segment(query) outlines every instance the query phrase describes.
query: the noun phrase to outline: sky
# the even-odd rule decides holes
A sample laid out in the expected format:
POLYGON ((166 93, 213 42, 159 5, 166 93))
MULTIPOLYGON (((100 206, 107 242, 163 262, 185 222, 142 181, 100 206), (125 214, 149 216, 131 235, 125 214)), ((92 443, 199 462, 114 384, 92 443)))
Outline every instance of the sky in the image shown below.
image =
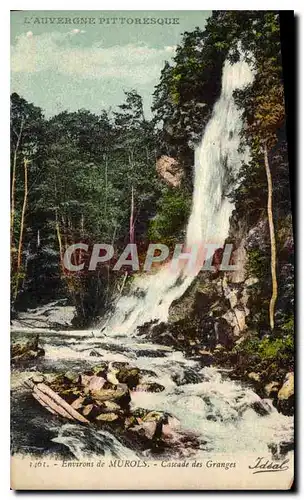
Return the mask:
POLYGON ((13 11, 11 15, 11 92, 16 92, 28 101, 42 108, 47 118, 64 110, 73 111, 84 108, 98 114, 103 109, 114 109, 124 101, 124 90, 136 89, 143 97, 146 118, 151 115, 152 94, 159 79, 161 70, 166 60, 170 61, 174 55, 176 47, 180 42, 184 31, 191 31, 197 26, 203 29, 207 18, 211 15, 211 11, 44 11, 13 11))

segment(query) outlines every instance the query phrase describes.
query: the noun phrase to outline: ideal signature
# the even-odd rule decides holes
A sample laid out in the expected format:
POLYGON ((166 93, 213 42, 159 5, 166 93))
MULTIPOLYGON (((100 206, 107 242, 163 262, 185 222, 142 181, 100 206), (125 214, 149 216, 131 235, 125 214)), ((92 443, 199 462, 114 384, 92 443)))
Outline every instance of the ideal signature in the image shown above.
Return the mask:
POLYGON ((251 466, 248 466, 249 469, 253 470, 253 474, 269 472, 282 472, 290 468, 288 464, 290 459, 286 459, 281 462, 267 460, 265 457, 258 457, 256 460, 255 464, 251 466))

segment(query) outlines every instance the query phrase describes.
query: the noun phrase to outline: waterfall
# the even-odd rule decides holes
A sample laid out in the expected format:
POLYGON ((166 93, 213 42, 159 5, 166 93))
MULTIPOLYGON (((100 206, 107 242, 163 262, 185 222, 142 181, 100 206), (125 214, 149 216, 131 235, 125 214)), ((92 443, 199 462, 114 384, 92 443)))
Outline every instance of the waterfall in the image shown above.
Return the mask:
MULTIPOLYGON (((221 94, 213 109, 212 115, 204 131, 200 145, 195 149, 194 178, 194 188, 191 213, 187 227, 186 246, 190 247, 195 244, 206 243, 216 243, 218 247, 223 246, 229 230, 229 220, 234 206, 228 197, 231 188, 236 186, 240 167, 243 162, 248 160, 248 151, 240 151, 240 135, 242 128, 241 111, 234 102, 233 94, 234 90, 242 88, 253 81, 253 72, 242 56, 239 61, 233 64, 226 60, 223 69, 221 94)), ((128 296, 121 297, 117 304, 115 312, 109 323, 109 334, 119 335, 134 334, 137 326, 152 320, 167 321, 170 305, 185 292, 195 277, 195 272, 190 275, 183 270, 177 269, 174 273, 170 265, 165 265, 157 273, 150 275, 141 275, 134 280, 131 292, 128 296)))
POLYGON ((206 127, 200 144, 195 153, 194 189, 192 207, 187 229, 187 244, 191 245, 199 241, 206 242, 211 241, 221 246, 227 237, 229 228, 229 219, 234 207, 227 197, 231 187, 235 186, 241 164, 247 159, 248 151, 240 152, 240 135, 242 128, 241 111, 236 105, 233 98, 233 92, 251 83, 253 79, 253 74, 249 66, 243 59, 233 65, 227 60, 224 65, 222 79, 222 90, 221 95, 214 107, 212 115, 206 127))

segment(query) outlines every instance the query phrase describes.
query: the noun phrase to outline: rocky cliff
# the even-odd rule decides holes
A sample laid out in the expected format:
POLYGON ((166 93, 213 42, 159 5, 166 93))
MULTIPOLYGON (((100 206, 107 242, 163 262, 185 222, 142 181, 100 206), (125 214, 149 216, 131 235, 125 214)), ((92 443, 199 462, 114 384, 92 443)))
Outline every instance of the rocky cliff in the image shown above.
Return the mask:
POLYGON ((182 297, 172 303, 168 323, 143 325, 140 330, 158 342, 167 345, 173 345, 177 348, 186 351, 188 355, 201 359, 203 365, 215 365, 230 370, 231 378, 241 379, 252 385, 257 393, 263 397, 271 398, 280 411, 286 414, 293 413, 293 324, 288 312, 292 310, 293 302, 292 278, 284 279, 287 265, 290 274, 293 243, 292 245, 291 224, 288 231, 285 227, 284 239, 278 235, 278 277, 280 285, 280 291, 276 316, 276 328, 274 332, 269 330, 267 313, 271 289, 269 273, 267 234, 268 228, 267 219, 261 217, 255 225, 250 227, 246 222, 246 218, 238 218, 235 213, 231 218, 230 232, 226 242, 233 243, 232 263, 237 264, 237 270, 229 272, 215 271, 211 272, 201 271, 182 297))

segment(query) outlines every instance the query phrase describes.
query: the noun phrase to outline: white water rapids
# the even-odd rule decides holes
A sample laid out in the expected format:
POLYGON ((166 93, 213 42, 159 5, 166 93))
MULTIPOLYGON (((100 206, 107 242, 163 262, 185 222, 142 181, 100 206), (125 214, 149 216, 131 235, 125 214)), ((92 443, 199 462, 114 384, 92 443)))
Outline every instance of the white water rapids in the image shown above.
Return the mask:
MULTIPOLYGON (((166 387, 162 393, 134 392, 132 396, 132 406, 166 411, 178 418, 184 430, 196 433, 199 437, 200 445, 195 455, 206 457, 216 453, 238 453, 257 452, 266 456, 281 443, 291 443, 293 434, 293 419, 278 413, 269 400, 263 400, 245 385, 229 379, 229 373, 208 367, 202 368, 198 360, 185 358, 183 353, 168 347, 148 343, 145 339, 136 337, 136 327, 152 319, 167 321, 170 304, 182 295, 194 278, 180 271, 174 273, 167 267, 163 267, 158 273, 136 278, 129 296, 121 297, 111 318, 102 332, 96 331, 41 332, 40 341, 46 352, 45 359, 41 359, 40 371, 71 369, 80 370, 99 361, 121 361, 151 372, 147 376, 149 381, 155 381, 166 387), (93 349, 100 357, 91 357, 93 349), (257 412, 257 407, 262 408, 262 412, 257 412)), ((221 96, 215 105, 212 115, 205 129, 202 140, 195 153, 194 191, 192 209, 187 229, 187 246, 200 241, 218 242, 221 247, 228 233, 229 220, 233 207, 227 197, 230 187, 235 184, 240 166, 247 153, 239 151, 242 124, 240 112, 233 101, 233 91, 250 83, 253 77, 250 67, 242 60, 235 64, 225 63, 223 71, 221 96)), ((28 410, 26 400, 22 406, 20 396, 12 406, 17 415, 13 416, 15 439, 19 446, 28 452, 38 448, 52 452, 53 443, 64 447, 78 459, 91 452, 96 456, 103 453, 124 458, 134 455, 133 451, 123 446, 107 432, 93 430, 76 425, 48 422, 43 409, 40 419, 36 409, 33 418, 27 417, 27 434, 24 429, 24 416, 28 410)), ((22 332, 14 332, 17 338, 30 334, 29 330, 22 332)))

